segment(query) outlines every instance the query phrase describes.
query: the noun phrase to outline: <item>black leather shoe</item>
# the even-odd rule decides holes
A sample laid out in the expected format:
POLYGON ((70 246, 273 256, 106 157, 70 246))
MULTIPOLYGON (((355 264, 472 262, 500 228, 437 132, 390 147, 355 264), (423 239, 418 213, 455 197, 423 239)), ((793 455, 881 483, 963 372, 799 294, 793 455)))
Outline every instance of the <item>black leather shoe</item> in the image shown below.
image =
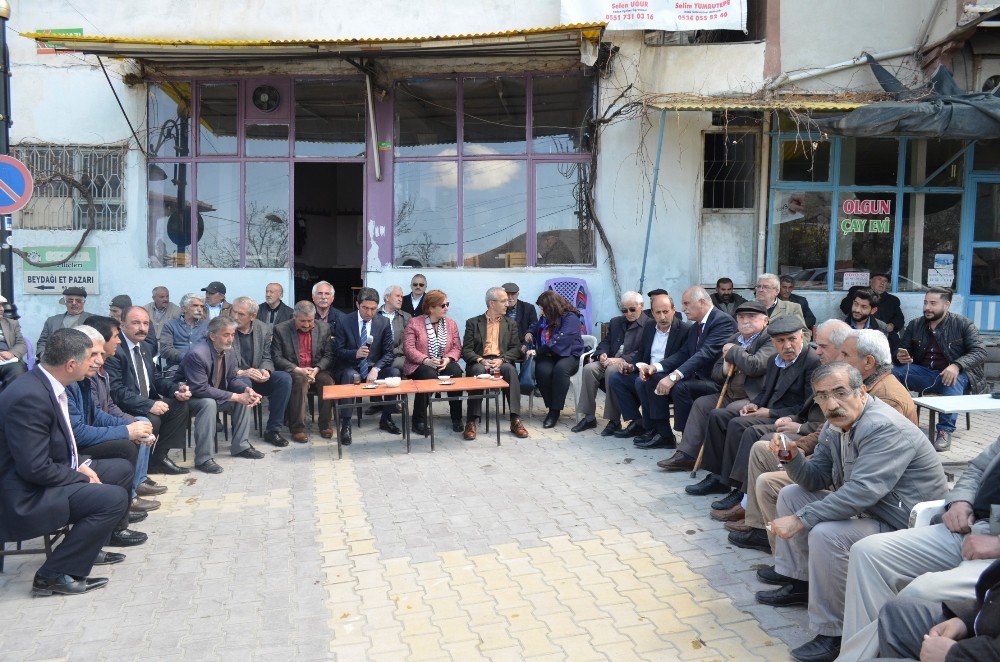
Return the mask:
MULTIPOLYGON (((728 538, 729 542, 734 545, 741 548, 758 550, 767 553, 771 553, 771 550, 767 534, 763 529, 752 528, 748 531, 733 531, 729 533, 728 538)), ((759 569, 758 576, 761 573, 759 569)))
POLYGON ((795 581, 794 579, 776 572, 774 565, 759 568, 756 572, 758 580, 767 584, 781 586, 791 584, 795 581))
POLYGON ((264 457, 264 453, 256 450, 252 445, 238 453, 235 454, 234 457, 240 457, 248 459, 260 459, 264 457))
POLYGON ((742 502, 743 494, 739 489, 732 489, 727 496, 719 500, 712 502, 711 507, 714 510, 728 510, 741 503, 742 502))
POLYGON ((713 474, 710 474, 698 483, 691 485, 685 486, 685 492, 690 495, 701 496, 719 493, 724 494, 730 491, 729 486, 725 485, 718 481, 713 474))
POLYGON ((582 419, 571 428, 571 432, 577 433, 596 428, 597 424, 596 418, 591 416, 586 416, 582 419))
POLYGON ((281 435, 279 431, 275 430, 270 431, 266 431, 264 435, 264 441, 278 447, 284 447, 289 445, 289 441, 281 435))
POLYGON ((108 582, 108 578, 95 578, 85 577, 78 579, 68 575, 63 575, 50 579, 40 577, 36 574, 33 581, 32 592, 33 596, 70 595, 80 594, 104 587, 108 582))
POLYGON ((148 467, 148 473, 156 474, 179 475, 190 473, 189 469, 177 465, 168 457, 164 457, 162 460, 156 463, 151 463, 148 467))
POLYGON ((403 433, 398 426, 390 419, 380 420, 379 429, 391 433, 389 434, 400 435, 403 433))
POLYGON ((465 425, 460 417, 459 419, 452 419, 452 429, 454 432, 463 433, 465 429, 465 425))
POLYGON ((639 419, 637 419, 629 423, 629 425, 613 434, 614 437, 619 438, 631 438, 645 433, 646 432, 639 419))
POLYGON ((658 434, 655 429, 646 431, 642 434, 638 435, 633 439, 633 444, 638 445, 652 441, 658 434))
POLYGON ((148 517, 148 512, 134 512, 130 511, 128 515, 128 523, 132 524, 140 522, 144 520, 148 517))
POLYGON ((203 472, 211 474, 218 474, 223 472, 223 468, 214 461, 214 459, 210 459, 205 462, 201 464, 196 465, 195 468, 203 472))
POLYGON ((341 445, 351 445, 352 441, 352 429, 351 424, 348 422, 341 425, 338 438, 341 445))
POLYGON ((426 437, 430 434, 429 429, 427 426, 426 422, 418 420, 413 420, 411 424, 412 432, 426 437))
POLYGON ((110 565, 119 563, 124 561, 126 557, 124 554, 120 553, 112 552, 101 550, 98 554, 94 562, 94 565, 110 565))
POLYGON ((147 541, 148 536, 144 533, 127 529, 123 529, 113 533, 107 544, 108 546, 123 547, 127 547, 139 545, 147 541))
POLYGON ((637 448, 645 449, 676 448, 676 441, 674 435, 671 434, 669 437, 665 437, 658 433, 649 441, 642 443, 634 443, 637 448))
POLYGON ((808 582, 797 580, 793 580, 793 584, 788 584, 772 590, 760 591, 754 595, 758 603, 779 607, 802 605, 808 605, 808 582))
POLYGON ((560 417, 560 413, 556 412, 550 411, 545 418, 543 422, 543 428, 550 429, 555 427, 560 417))
POLYGON ((814 639, 801 646, 790 651, 791 657, 800 662, 833 662, 839 655, 842 638, 839 636, 817 635, 814 639))
POLYGON ((622 429, 620 423, 617 421, 609 421, 605 428, 599 435, 603 437, 613 436, 614 434, 622 429))

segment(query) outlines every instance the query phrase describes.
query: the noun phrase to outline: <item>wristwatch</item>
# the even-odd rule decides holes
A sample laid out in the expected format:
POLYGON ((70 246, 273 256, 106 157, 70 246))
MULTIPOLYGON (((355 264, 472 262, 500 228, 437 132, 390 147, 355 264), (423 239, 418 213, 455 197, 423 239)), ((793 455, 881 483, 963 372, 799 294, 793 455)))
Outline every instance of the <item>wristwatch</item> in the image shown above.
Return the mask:
POLYGON ((676 373, 672 372, 669 376, 668 374, 668 379, 672 382, 676 383, 678 380, 676 373))

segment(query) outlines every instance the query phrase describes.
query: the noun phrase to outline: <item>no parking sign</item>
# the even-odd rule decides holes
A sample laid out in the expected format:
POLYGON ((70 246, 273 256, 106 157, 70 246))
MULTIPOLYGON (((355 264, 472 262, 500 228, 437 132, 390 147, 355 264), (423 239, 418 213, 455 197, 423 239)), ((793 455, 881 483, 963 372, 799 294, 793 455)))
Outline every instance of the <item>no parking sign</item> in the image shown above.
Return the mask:
POLYGON ((0 215, 10 214, 21 209, 27 204, 31 197, 33 189, 33 178, 26 166, 20 161, 10 156, 0 155, 0 215))

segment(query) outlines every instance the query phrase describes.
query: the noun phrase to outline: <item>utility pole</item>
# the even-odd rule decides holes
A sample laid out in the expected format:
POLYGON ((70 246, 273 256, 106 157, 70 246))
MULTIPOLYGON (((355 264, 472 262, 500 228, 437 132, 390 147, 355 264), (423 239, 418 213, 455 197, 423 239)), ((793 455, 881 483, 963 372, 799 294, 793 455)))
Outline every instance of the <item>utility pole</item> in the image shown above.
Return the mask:
MULTIPOLYGON (((11 13, 9 2, 5 0, 0 0, 0 71, 2 82, 0 86, 0 135, 0 154, 9 155, 10 101, 10 92, 9 83, 10 77, 9 58, 6 35, 6 25, 11 13)), ((14 301, 13 272, 13 252, 9 243, 11 217, 3 214, 0 218, 0 292, 7 300, 5 316, 17 319, 17 310, 14 301)))

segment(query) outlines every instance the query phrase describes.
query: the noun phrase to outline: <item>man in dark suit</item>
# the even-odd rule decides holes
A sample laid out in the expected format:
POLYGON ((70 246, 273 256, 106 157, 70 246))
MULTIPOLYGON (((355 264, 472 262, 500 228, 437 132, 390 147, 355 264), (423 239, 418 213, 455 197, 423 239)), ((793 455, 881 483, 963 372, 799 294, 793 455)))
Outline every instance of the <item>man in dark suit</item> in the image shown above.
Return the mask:
POLYGON ((795 285, 795 281, 791 276, 785 275, 780 277, 779 296, 780 300, 796 303, 800 306, 804 321, 807 328, 811 330, 816 325, 816 318, 810 309, 808 301, 805 297, 793 293, 795 285))
POLYGON ((10 319, 4 316, 4 306, 7 302, 6 298, 0 295, 0 390, 11 383, 15 379, 27 371, 26 365, 23 360, 28 351, 17 320, 10 319))
POLYGON ((150 458, 148 473, 185 474, 190 471, 175 464, 168 456, 169 450, 183 448, 190 412, 191 394, 189 388, 157 375, 144 341, 149 329, 149 316, 143 307, 134 306, 124 312, 121 332, 123 342, 116 350, 114 356, 106 359, 105 367, 109 380, 112 399, 119 408, 132 416, 149 418, 158 439, 150 458))
MULTIPOLYGON (((898 342, 898 336, 902 331, 905 323, 899 298, 889 292, 888 288, 890 280, 888 274, 872 274, 869 286, 879 295, 879 309, 875 316, 885 323, 890 334, 896 334, 896 340, 890 335, 890 343, 898 342)), ((851 287, 840 303, 840 309, 846 316, 851 313, 853 299, 857 291, 865 286, 858 285, 851 287)))
MULTIPOLYGON (((127 531, 129 494, 134 469, 128 461, 120 459, 90 460, 79 457, 69 420, 66 387, 84 378, 89 370, 100 361, 103 346, 92 342, 84 333, 73 329, 56 329, 50 336, 40 364, 0 393, 0 540, 26 540, 50 533, 67 525, 72 525, 64 540, 52 552, 36 573, 33 582, 33 594, 42 596, 56 594, 73 595, 104 587, 108 579, 88 577, 94 565, 119 563, 125 555, 105 552, 100 549, 110 542, 115 531, 127 531)), ((139 544, 145 540, 144 534, 135 534, 136 539, 128 544, 139 544)))
MULTIPOLYGON (((306 423, 308 389, 313 383, 321 395, 323 386, 335 384, 329 370, 334 366, 329 324, 316 323, 316 306, 308 301, 299 301, 293 309, 293 318, 274 327, 272 341, 272 358, 277 370, 289 373, 292 379, 292 387, 287 416, 293 441, 307 442, 306 423)), ((331 419, 332 402, 321 398, 319 406, 319 421, 320 433, 323 438, 332 438, 333 434, 331 419)))
POLYGON ((238 360, 237 376, 249 379, 254 391, 269 398, 269 412, 263 436, 265 441, 277 447, 287 446, 289 442, 280 433, 291 392, 292 382, 291 377, 287 372, 276 371, 271 355, 272 339, 272 327, 256 318, 260 307, 251 297, 238 297, 233 302, 230 314, 237 324, 235 348, 238 360))
POLYGON ((265 290, 265 304, 259 308, 258 317, 262 323, 273 325, 289 320, 293 316, 292 308, 282 301, 283 293, 283 288, 281 284, 277 283, 268 283, 265 290))
POLYGON ((87 297, 86 289, 76 286, 63 289, 63 301, 66 308, 66 312, 54 315, 46 319, 35 348, 36 358, 41 357, 48 339, 54 331, 60 328, 71 328, 79 324, 85 324, 87 319, 94 314, 84 310, 87 297))
POLYGON ((717 509, 727 510, 740 502, 744 493, 735 486, 731 476, 743 433, 748 427, 773 423, 780 417, 797 415, 811 394, 811 375, 821 362, 815 352, 804 340, 804 329, 796 316, 784 316, 770 322, 768 331, 777 353, 768 368, 761 393, 737 411, 727 408, 713 410, 710 414, 704 446, 703 467, 711 473, 700 482, 686 487, 686 492, 695 495, 704 495, 717 492, 729 494, 717 509))
MULTIPOLYGON (((372 288, 364 287, 356 295, 357 314, 343 315, 333 338, 333 352, 334 358, 333 375, 339 384, 352 384, 356 376, 370 384, 379 378, 400 376, 400 372, 393 367, 392 335, 389 322, 383 317, 376 315, 380 299, 378 292, 372 288)), ((341 412, 339 439, 341 444, 348 445, 352 442, 351 417, 353 410, 345 407, 341 412)), ((392 434, 402 434, 391 418, 392 406, 383 406, 379 428, 392 434)))
MULTIPOLYGON (((691 324, 676 320, 673 301, 670 295, 662 294, 651 297, 654 323, 644 325, 639 356, 632 369, 612 376, 609 383, 624 420, 631 421, 626 427, 613 435, 619 438, 634 437, 655 429, 653 412, 651 408, 653 399, 653 387, 667 375, 659 368, 686 345, 691 324), (633 370, 638 370, 638 376, 633 370)), ((658 408, 655 413, 662 415, 658 408)))
MULTIPOLYGON (((528 438, 528 433, 520 419, 520 387, 518 374, 515 364, 523 359, 521 345, 523 338, 514 320, 506 315, 509 303, 506 289, 508 285, 488 289, 485 296, 487 309, 485 313, 467 320, 462 353, 467 366, 465 375, 473 377, 492 370, 498 370, 501 377, 509 384, 510 430, 517 438, 528 438)), ((468 400, 468 413, 463 438, 470 441, 476 438, 482 403, 481 397, 468 400)))
POLYGON ((524 338, 531 326, 537 322, 538 318, 535 306, 528 302, 519 300, 519 287, 516 283, 508 282, 501 287, 508 294, 506 316, 514 320, 517 325, 522 344, 524 343, 524 338))
POLYGON ((648 378, 647 384, 655 380, 655 384, 650 393, 650 415, 655 428, 636 440, 636 445, 642 448, 672 448, 676 446, 676 440, 668 418, 668 399, 675 385, 685 380, 709 380, 714 365, 721 354, 723 345, 736 331, 735 320, 712 305, 708 292, 702 286, 693 286, 684 291, 682 301, 683 311, 692 324, 685 343, 678 352, 670 356, 660 365, 644 368, 648 378))
POLYGON ((422 274, 415 274, 411 280, 411 294, 403 298, 402 309, 412 316, 417 316, 423 314, 423 298, 427 291, 427 278, 422 274))

